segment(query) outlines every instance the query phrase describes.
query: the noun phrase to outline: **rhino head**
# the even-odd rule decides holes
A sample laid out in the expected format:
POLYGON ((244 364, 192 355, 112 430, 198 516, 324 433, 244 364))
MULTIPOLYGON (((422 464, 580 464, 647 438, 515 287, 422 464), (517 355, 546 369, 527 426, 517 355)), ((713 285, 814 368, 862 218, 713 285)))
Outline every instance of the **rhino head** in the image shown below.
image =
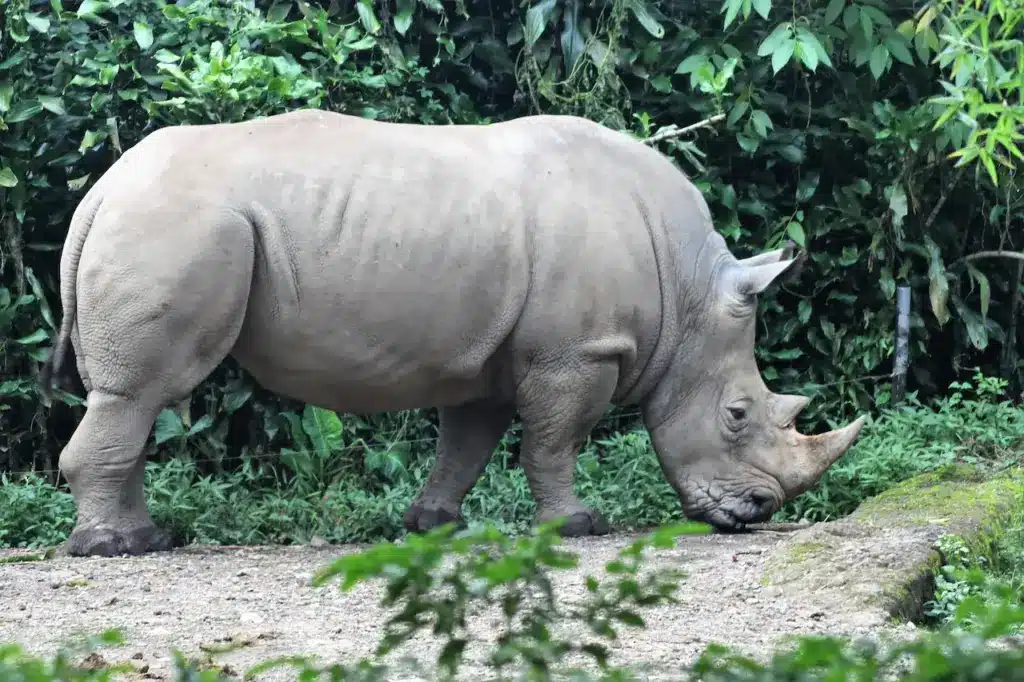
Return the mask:
POLYGON ((815 436, 800 435, 793 424, 808 402, 806 397, 772 393, 762 380, 754 354, 757 296, 801 259, 791 257, 784 249, 737 261, 723 246, 716 256, 704 259, 704 273, 696 272, 693 281, 706 283, 706 295, 680 305, 679 342, 657 387, 644 404, 644 418, 663 471, 680 498, 686 516, 725 531, 742 529, 746 524, 766 521, 787 501, 811 487, 855 442, 865 421, 863 416, 841 429, 815 436))

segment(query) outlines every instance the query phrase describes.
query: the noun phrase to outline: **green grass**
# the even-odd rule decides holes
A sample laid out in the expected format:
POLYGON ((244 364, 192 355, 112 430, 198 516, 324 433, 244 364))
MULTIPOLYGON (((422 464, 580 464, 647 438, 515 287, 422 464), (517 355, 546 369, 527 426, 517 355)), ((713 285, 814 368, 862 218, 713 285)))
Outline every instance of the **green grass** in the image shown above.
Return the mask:
MULTIPOLYGON (((940 627, 958 621, 969 628, 977 628, 977 604, 988 604, 1006 601, 1024 610, 1024 512, 1020 512, 984 552, 970 547, 957 536, 948 536, 941 539, 939 545, 945 561, 936 576, 936 589, 934 597, 926 606, 930 625, 940 627)), ((1021 632, 1019 625, 1014 631, 1021 632)))
MULTIPOLYGON (((238 471, 205 475, 187 458, 151 463, 147 470, 147 494, 153 517, 181 541, 208 544, 306 543, 315 536, 334 543, 387 541, 403 536, 402 516, 428 475, 431 457, 390 456, 389 452, 368 452, 355 463, 351 451, 319 455, 312 450, 289 458, 287 467, 275 459, 247 460, 238 471)), ((975 384, 955 384, 951 395, 930 407, 913 402, 883 412, 866 429, 851 451, 824 476, 818 487, 787 503, 777 515, 776 520, 828 520, 848 515, 864 500, 914 476, 960 461, 987 468, 1018 464, 1024 443, 1024 410, 997 399, 999 383, 979 376, 975 384)), ((584 502, 596 506, 619 529, 641 529, 682 520, 679 502, 664 477, 644 431, 634 431, 587 443, 577 465, 576 488, 584 502)), ((69 493, 31 475, 15 482, 0 476, 0 547, 42 547, 62 543, 74 524, 74 506, 69 493)), ((471 525, 489 521, 504 532, 519 533, 529 528, 535 507, 522 469, 507 467, 509 453, 501 448, 467 498, 462 511, 471 525)))

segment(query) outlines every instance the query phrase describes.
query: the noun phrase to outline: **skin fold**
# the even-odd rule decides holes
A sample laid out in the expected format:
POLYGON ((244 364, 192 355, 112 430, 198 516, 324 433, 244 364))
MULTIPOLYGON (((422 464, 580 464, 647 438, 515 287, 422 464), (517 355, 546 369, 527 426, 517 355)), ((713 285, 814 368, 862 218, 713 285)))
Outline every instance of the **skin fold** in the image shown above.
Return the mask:
POLYGON ((77 524, 65 547, 71 555, 137 554, 171 547, 147 511, 143 490, 144 445, 159 411, 185 397, 230 354, 267 390, 340 412, 367 413, 437 407, 441 424, 434 469, 404 518, 408 529, 419 532, 459 518, 461 505, 517 412, 523 425, 521 461, 537 505, 537 522, 567 516, 563 535, 605 534, 609 527, 598 512, 583 505, 572 490, 577 452, 609 404, 639 405, 657 456, 687 515, 728 531, 767 519, 787 499, 810 487, 855 442, 864 418, 838 431, 807 438, 792 427, 807 399, 774 394, 764 385, 753 355, 757 296, 800 260, 781 248, 740 262, 728 251, 697 188, 664 155, 624 134, 574 116, 534 116, 486 126, 426 126, 377 122, 335 113, 303 110, 243 123, 173 127, 157 130, 123 155, 87 193, 72 219, 61 261, 62 326, 56 346, 40 377, 47 392, 71 348, 88 395, 86 414, 59 458, 77 506, 77 524))

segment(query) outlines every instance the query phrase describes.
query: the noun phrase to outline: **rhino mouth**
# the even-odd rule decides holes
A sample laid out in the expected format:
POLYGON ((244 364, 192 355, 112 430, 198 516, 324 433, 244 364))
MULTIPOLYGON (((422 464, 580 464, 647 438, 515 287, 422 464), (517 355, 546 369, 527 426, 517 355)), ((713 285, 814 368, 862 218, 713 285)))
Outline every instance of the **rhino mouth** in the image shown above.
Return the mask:
POLYGON ((779 493, 764 485, 760 485, 729 494, 722 495, 718 485, 696 486, 691 485, 691 495, 679 497, 690 502, 684 505, 684 513, 689 519, 710 525, 715 531, 723 533, 740 533, 748 531, 747 525, 767 522, 781 506, 783 501, 779 493))
POLYGON ((742 519, 730 511, 723 509, 715 509, 707 512, 691 515, 692 519, 709 525, 717 532, 725 534, 736 534, 749 532, 748 524, 753 523, 757 523, 761 519, 742 519))

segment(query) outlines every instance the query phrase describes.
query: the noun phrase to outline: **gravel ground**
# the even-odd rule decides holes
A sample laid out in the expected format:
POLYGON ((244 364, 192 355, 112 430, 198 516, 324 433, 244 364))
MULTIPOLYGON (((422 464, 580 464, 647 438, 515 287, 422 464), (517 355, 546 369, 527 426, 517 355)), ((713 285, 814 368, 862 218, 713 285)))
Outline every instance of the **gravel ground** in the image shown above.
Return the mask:
MULTIPOLYGON (((350 547, 267 547, 227 548, 191 547, 136 558, 82 559, 59 557, 47 561, 0 564, 0 642, 16 641, 34 654, 51 654, 71 637, 117 626, 124 630, 128 644, 102 653, 107 662, 132 660, 145 678, 169 680, 170 650, 175 647, 192 656, 202 656, 200 648, 232 638, 248 641, 242 649, 215 658, 238 673, 268 657, 299 654, 314 655, 324 662, 352 662, 373 652, 387 614, 378 604, 382 591, 380 583, 368 583, 343 594, 334 583, 318 589, 309 585, 312 572, 340 554, 357 549, 350 547)), ((682 603, 649 610, 646 629, 622 628, 611 662, 636 666, 645 680, 679 679, 678 668, 692 661, 710 641, 725 644, 760 659, 789 635, 814 634, 875 635, 887 629, 897 635, 913 626, 892 626, 881 610, 849 605, 816 589, 802 593, 793 587, 763 587, 762 570, 767 559, 791 534, 761 532, 742 535, 685 536, 671 549, 655 551, 654 562, 673 563, 688 572, 678 593, 682 603)), ((622 535, 566 540, 565 545, 581 555, 579 570, 557 572, 556 590, 563 599, 583 596, 585 575, 603 576, 603 565, 637 536, 622 535)), ((431 669, 440 645, 424 636, 397 653, 424 661, 419 671, 431 669)), ((481 652, 472 648, 460 679, 482 680, 488 677, 479 664, 481 652)), ((497 614, 482 614, 470 626, 486 640, 496 635, 497 614)), ((257 676, 259 680, 295 679, 283 670, 257 676)), ((405 672, 392 680, 428 679, 405 672)))

